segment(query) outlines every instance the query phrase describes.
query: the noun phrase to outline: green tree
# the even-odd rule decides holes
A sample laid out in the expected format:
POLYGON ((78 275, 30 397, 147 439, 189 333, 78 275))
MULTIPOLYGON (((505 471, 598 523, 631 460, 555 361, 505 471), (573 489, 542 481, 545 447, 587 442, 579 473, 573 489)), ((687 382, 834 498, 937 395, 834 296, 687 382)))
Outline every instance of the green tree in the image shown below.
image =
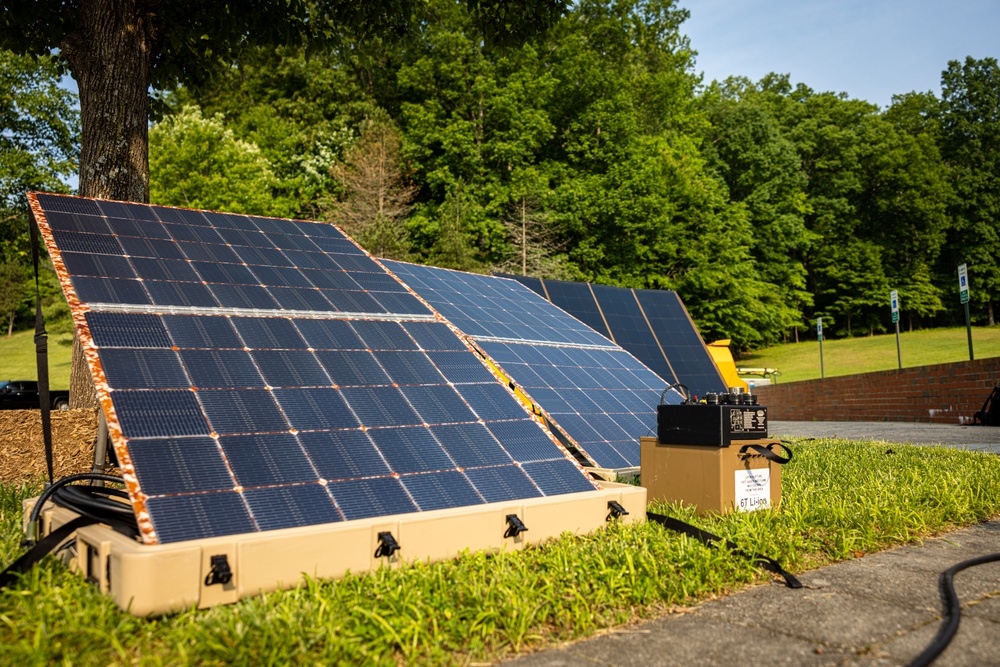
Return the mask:
POLYGON ((23 300, 26 293, 26 273, 24 268, 18 261, 7 261, 0 264, 0 312, 7 316, 7 337, 12 336, 16 311, 23 300))
POLYGON ((943 274, 950 274, 952 286, 957 265, 965 262, 969 265, 970 299, 978 312, 991 326, 997 322, 995 309, 1000 291, 1000 67, 996 58, 975 59, 968 56, 964 62, 951 61, 942 75, 941 125, 943 155, 950 168, 956 196, 950 209, 955 223, 949 239, 943 274))
POLYGON ((288 217, 293 207, 291 202, 273 196, 272 191, 278 183, 267 159, 254 144, 236 138, 231 130, 226 128, 221 115, 206 119, 196 106, 187 106, 179 113, 165 118, 150 130, 151 201, 158 204, 281 217, 288 217))
POLYGON ((369 124, 357 142, 346 151, 344 163, 334 165, 333 172, 342 185, 344 193, 340 200, 333 203, 326 216, 376 256, 394 259, 405 259, 409 252, 408 232, 405 223, 416 189, 405 180, 399 159, 400 143, 399 133, 388 119, 369 124))
POLYGON ((69 192, 64 180, 75 172, 79 138, 78 115, 74 108, 75 97, 59 87, 58 69, 50 56, 37 59, 16 55, 8 51, 0 51, 0 135, 0 261, 25 256, 28 251, 27 202, 23 194, 29 190, 69 192))

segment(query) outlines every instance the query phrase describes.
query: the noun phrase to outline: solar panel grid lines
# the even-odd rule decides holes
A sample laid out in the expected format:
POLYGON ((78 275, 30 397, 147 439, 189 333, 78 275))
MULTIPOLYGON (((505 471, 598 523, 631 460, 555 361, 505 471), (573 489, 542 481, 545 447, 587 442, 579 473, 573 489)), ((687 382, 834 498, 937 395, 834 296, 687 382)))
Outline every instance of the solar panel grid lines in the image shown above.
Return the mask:
MULTIPOLYGON (((57 268, 73 312, 145 542, 154 543, 475 503, 494 502, 600 488, 586 477, 571 457, 483 363, 458 331, 337 230, 323 225, 111 202, 106 208, 121 216, 115 228, 136 233, 139 224, 160 225, 147 241, 187 242, 258 251, 256 259, 272 259, 260 273, 279 285, 253 285, 255 264, 225 262, 233 257, 215 248, 193 259, 99 255, 101 262, 72 256, 57 268), (81 278, 67 267, 97 274, 129 270, 139 285, 153 279, 184 286, 210 284, 190 281, 191 276, 229 280, 229 285, 294 290, 325 275, 355 276, 347 286, 392 306, 346 312, 210 305, 113 302, 80 300, 72 287, 81 278), (508 422, 525 430, 512 453, 493 434, 508 422), (311 270, 279 265, 275 253, 313 262, 311 270), (338 253, 338 268, 320 268, 327 249, 338 253), (529 464, 542 475, 558 470, 551 481, 524 473, 529 464)), ((39 200, 55 200, 68 231, 85 234, 87 216, 110 229, 100 201, 37 195, 28 199, 54 261, 60 259, 62 232, 53 234, 39 200)))

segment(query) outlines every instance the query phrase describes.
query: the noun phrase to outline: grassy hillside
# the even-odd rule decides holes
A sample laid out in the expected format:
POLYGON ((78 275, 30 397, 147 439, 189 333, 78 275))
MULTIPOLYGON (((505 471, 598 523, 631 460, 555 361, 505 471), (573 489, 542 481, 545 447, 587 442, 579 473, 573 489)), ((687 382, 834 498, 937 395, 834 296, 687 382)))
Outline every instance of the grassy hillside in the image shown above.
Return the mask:
MULTIPOLYGON (((898 368, 895 333, 880 336, 830 340, 823 341, 823 358, 826 377, 898 368)), ((900 344, 903 367, 910 367, 969 360, 966 328, 954 328, 921 330, 913 332, 900 332, 900 344)), ((745 355, 736 363, 740 367, 760 367, 777 368, 780 372, 778 383, 820 378, 819 342, 813 341, 775 346, 745 355)), ((972 328, 975 359, 1000 356, 1000 326, 972 328)))
MULTIPOLYGON (((21 331, 10 337, 0 337, 0 380, 37 380, 36 356, 33 331, 21 331)), ((71 350, 71 338, 67 335, 50 335, 48 341, 49 375, 51 389, 69 389, 71 350)))

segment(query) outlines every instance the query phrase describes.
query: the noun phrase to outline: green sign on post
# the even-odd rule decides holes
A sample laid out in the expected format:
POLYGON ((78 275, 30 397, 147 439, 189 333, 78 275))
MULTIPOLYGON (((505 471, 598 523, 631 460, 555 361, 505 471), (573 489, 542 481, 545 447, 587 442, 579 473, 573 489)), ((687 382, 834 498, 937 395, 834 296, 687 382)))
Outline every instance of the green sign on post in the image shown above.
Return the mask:
POLYGON ((823 356, 823 328, 822 317, 818 317, 816 321, 816 326, 820 352, 821 372, 821 379, 825 379, 825 372, 823 356))
POLYGON ((966 305, 969 301, 969 293, 967 269, 967 264, 961 264, 958 269, 960 295, 961 303, 966 305))
POLYGON ((899 305, 898 294, 897 290, 891 290, 890 294, 891 314, 891 321, 894 323, 898 323, 899 319, 899 305))

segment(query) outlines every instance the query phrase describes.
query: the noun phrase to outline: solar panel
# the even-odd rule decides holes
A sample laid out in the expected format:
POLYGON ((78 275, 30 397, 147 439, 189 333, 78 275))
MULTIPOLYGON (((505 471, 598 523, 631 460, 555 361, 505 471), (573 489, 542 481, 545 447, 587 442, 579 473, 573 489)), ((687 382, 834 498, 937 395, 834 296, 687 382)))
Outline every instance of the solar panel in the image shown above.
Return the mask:
POLYGON ((653 371, 672 382, 678 381, 675 374, 668 361, 644 314, 631 290, 603 285, 593 285, 592 287, 597 301, 608 320, 609 326, 616 342, 630 351, 653 371))
POLYGON ((161 543, 598 489, 571 457, 453 331, 372 258, 331 225, 38 194, 28 197, 74 313, 99 394, 105 401, 112 438, 147 543, 161 543))
MULTIPOLYGON (((502 370, 563 431, 576 451, 593 466, 610 469, 627 469, 639 466, 639 437, 650 432, 655 424, 655 407, 667 383, 634 356, 518 282, 507 279, 389 261, 385 265, 475 342, 502 370)), ((496 436, 502 442, 519 443, 517 431, 506 425, 496 436)), ((581 289, 566 289, 583 302, 581 289)), ((666 400, 679 403, 681 397, 671 393, 666 400)), ((589 286, 579 285, 589 293, 589 286)))
POLYGON ((671 290, 650 290, 622 288, 524 277, 515 275, 497 274, 518 281, 603 334, 607 335, 665 378, 684 383, 695 395, 702 396, 709 392, 726 392, 726 385, 677 293, 671 290), (593 294, 600 294, 600 308, 595 298, 593 294))
POLYGON ((726 384, 677 293, 673 291, 636 289, 634 292, 661 344, 678 378, 696 395, 703 396, 709 392, 726 392, 726 384))

